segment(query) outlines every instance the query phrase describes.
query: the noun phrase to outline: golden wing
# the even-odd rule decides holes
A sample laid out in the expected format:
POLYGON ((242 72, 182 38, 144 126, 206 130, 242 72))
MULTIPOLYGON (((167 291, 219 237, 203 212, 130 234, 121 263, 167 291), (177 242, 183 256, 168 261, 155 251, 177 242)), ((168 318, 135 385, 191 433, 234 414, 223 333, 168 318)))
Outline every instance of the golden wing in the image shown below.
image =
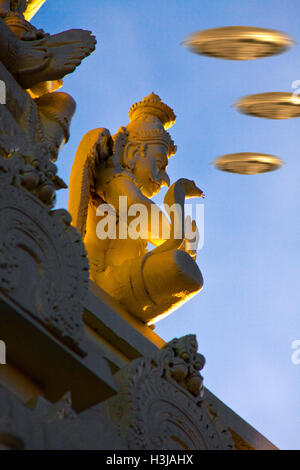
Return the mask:
POLYGON ((95 184, 96 169, 99 162, 102 158, 107 158, 107 153, 111 152, 111 147, 106 143, 112 141, 110 132, 104 128, 98 128, 88 132, 83 138, 78 147, 73 164, 70 177, 69 188, 69 199, 68 210, 72 217, 72 225, 77 228, 83 239, 86 232, 86 224, 89 202, 91 197, 91 193, 94 188, 95 184))

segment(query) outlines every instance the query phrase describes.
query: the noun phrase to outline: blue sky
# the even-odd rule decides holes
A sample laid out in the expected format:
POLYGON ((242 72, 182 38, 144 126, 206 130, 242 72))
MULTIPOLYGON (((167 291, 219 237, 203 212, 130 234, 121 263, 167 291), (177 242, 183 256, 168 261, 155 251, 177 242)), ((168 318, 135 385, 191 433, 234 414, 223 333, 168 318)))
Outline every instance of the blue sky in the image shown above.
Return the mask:
MULTIPOLYGON (((246 25, 277 29, 286 32, 300 44, 300 2, 296 0, 161 0, 67 0, 63 2, 48 0, 32 22, 52 34, 72 28, 91 29, 98 39, 97 50, 73 74, 66 78, 63 90, 71 94, 77 102, 77 112, 72 124, 70 141, 63 149, 58 159, 59 174, 68 182, 73 159, 80 140, 89 129, 106 126, 113 134, 122 125, 128 124, 128 107, 153 91, 174 109, 178 120, 170 131, 178 147, 178 153, 169 161, 169 174, 173 182, 180 177, 193 178, 206 193, 205 208, 205 244, 197 257, 206 284, 200 294, 157 325, 156 331, 165 341, 191 333, 197 333, 200 352, 206 356, 207 363, 203 372, 206 386, 221 399, 280 448, 300 449, 300 366, 293 365, 291 343, 300 337, 300 243, 299 200, 300 188, 299 119, 280 121, 260 119, 239 114, 231 106, 241 96, 253 93, 276 91, 293 91, 290 84, 300 78, 300 46, 296 46, 285 54, 253 61, 226 61, 194 55, 181 46, 180 42, 191 32, 202 29, 233 25, 246 25), (280 171, 255 176, 242 176, 216 171, 209 162, 221 154, 248 151, 276 154, 287 163, 280 171)), ((67 207, 68 191, 63 189, 58 195, 57 207, 67 207)))

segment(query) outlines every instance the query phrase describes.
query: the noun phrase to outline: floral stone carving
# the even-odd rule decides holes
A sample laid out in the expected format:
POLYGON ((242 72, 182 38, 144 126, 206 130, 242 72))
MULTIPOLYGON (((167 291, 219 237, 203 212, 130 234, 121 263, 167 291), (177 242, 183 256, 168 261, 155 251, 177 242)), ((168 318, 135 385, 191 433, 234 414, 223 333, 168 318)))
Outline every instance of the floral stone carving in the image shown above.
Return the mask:
POLYGON ((219 419, 201 397, 202 379, 198 371, 204 366, 204 358, 197 352, 197 341, 193 334, 182 338, 173 340, 169 343, 153 357, 137 359, 116 374, 115 378, 119 386, 119 394, 109 400, 110 417, 118 427, 121 435, 126 441, 129 449, 168 450, 202 450, 233 449, 233 444, 230 433, 222 424, 219 419), (193 376, 194 380, 192 387, 190 380, 193 376))
POLYGON ((8 168, 7 172, 0 172, 1 189, 0 212, 0 293, 7 297, 38 320, 56 335, 72 346, 79 346, 84 332, 82 317, 83 305, 88 289, 88 263, 83 244, 79 235, 71 225, 71 218, 66 210, 50 210, 46 207, 34 196, 22 188, 11 185, 12 172, 8 168))

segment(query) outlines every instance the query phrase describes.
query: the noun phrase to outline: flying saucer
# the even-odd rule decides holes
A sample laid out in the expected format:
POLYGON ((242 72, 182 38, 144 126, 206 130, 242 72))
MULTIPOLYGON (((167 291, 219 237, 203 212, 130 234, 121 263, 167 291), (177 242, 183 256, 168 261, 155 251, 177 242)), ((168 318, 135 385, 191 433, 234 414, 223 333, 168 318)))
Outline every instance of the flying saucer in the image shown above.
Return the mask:
POLYGON ((193 52, 199 54, 232 60, 246 60, 255 59, 281 53, 291 47, 295 43, 290 37, 283 33, 273 30, 253 27, 239 26, 233 26, 229 27, 225 27, 200 31, 190 34, 182 43, 193 52))
POLYGON ((272 171, 280 168, 284 163, 282 160, 277 157, 267 154, 263 154, 246 152, 242 153, 229 154, 219 157, 213 161, 213 165, 218 169, 224 171, 246 175, 252 175, 272 171))
POLYGON ((271 93, 266 93, 250 95, 239 99, 235 104, 235 107, 242 113, 254 116, 272 119, 288 119, 300 116, 300 99, 296 94, 285 92, 269 92, 271 93))

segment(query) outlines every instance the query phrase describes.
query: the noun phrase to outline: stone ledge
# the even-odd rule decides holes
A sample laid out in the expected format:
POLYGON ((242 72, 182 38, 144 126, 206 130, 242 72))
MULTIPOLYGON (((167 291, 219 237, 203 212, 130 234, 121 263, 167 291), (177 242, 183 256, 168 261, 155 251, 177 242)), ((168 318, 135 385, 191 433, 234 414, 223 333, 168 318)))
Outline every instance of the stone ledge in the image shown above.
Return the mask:
MULTIPOLYGON (((114 381, 107 361, 98 353, 96 357, 89 353, 84 359, 78 356, 71 350, 57 339, 30 316, 0 294, 0 337, 6 343, 7 363, 11 364, 21 371, 26 377, 30 377, 35 384, 41 389, 45 398, 52 402, 58 401, 67 391, 71 392, 74 410, 81 411, 90 407, 110 397, 116 393, 114 381)), ((5 364, 0 369, 6 369, 5 364)))
POLYGON ((260 433, 225 404, 206 388, 205 390, 205 400, 207 403, 212 405, 215 412, 219 416, 229 429, 233 435, 233 439, 236 443, 237 441, 242 448, 251 447, 255 450, 277 450, 279 449, 260 433))
POLYGON ((128 362, 143 356, 151 355, 166 344, 149 326, 134 318, 119 304, 91 281, 90 282, 90 289, 85 304, 85 309, 83 317, 86 325, 94 331, 94 339, 99 341, 99 346, 107 356, 108 360, 112 361, 112 354, 116 357, 116 365, 119 370, 120 360, 123 366, 128 362))

